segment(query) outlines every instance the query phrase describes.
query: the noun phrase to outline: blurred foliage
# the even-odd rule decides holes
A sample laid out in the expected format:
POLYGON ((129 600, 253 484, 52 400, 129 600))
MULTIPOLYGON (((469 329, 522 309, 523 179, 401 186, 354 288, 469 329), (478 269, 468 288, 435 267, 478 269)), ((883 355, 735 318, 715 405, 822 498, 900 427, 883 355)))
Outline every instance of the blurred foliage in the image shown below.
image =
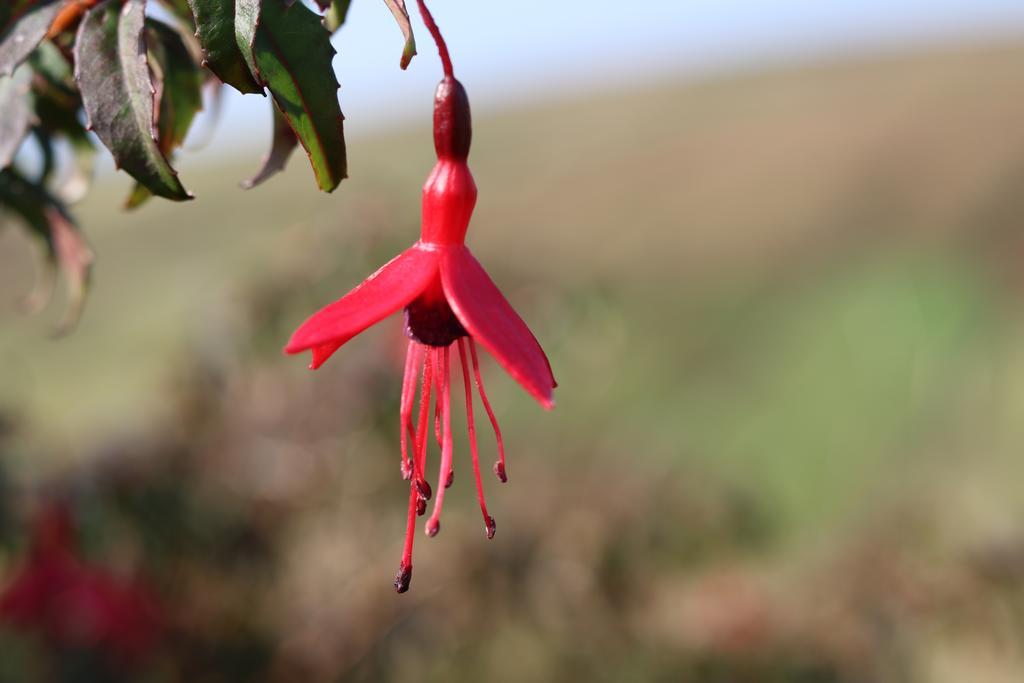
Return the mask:
MULTIPOLYGON (((332 390, 331 406, 351 405, 353 393, 382 414, 371 431, 354 436, 336 428, 336 412, 299 400, 278 401, 265 390, 303 391, 284 368, 226 369, 201 353, 179 369, 172 420, 149 433, 101 447, 89 460, 31 485, 9 480, 1 517, 8 572, 24 561, 24 522, 44 499, 60 498, 71 505, 87 561, 144 579, 154 590, 165 631, 155 651, 130 667, 114 666, 98 651, 54 650, 9 624, 2 632, 0 680, 89 681, 587 680, 658 680, 744 683, 798 682, 925 681, 935 648, 998 650, 1024 638, 1024 530, 995 542, 974 539, 950 546, 941 529, 953 511, 915 501, 889 501, 837 541, 802 559, 786 556, 763 496, 694 467, 637 468, 624 461, 516 461, 513 487, 501 489, 507 511, 495 541, 488 543, 468 512, 420 551, 417 588, 406 597, 396 598, 389 583, 400 545, 404 495, 393 444, 393 401, 374 399, 378 378, 396 380, 391 368, 368 367, 360 380, 332 390)), ((273 311, 266 288, 251 310, 273 311)), ((13 435, 9 426, 0 461, 10 462, 13 435)), ((260 329, 271 320, 255 316, 260 329)))

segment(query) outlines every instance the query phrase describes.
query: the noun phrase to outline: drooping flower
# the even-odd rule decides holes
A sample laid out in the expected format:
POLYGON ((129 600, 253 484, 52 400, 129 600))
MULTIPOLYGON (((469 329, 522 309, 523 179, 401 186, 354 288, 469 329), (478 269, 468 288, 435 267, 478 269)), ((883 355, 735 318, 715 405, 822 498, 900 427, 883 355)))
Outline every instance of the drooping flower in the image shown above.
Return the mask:
POLYGON ((499 454, 493 470, 502 483, 507 480, 503 440, 480 375, 477 342, 489 351, 514 379, 546 409, 552 408, 555 383, 548 359, 537 340, 465 245, 465 237, 477 197, 477 188, 467 163, 471 139, 471 121, 468 97, 462 85, 454 78, 448 51, 427 9, 420 3, 421 12, 439 47, 446 74, 435 93, 434 140, 438 160, 424 185, 422 197, 422 223, 420 239, 342 298, 317 312, 296 330, 285 349, 289 354, 312 351, 311 369, 317 369, 350 338, 404 308, 406 334, 409 339, 400 406, 401 473, 411 484, 405 545, 395 585, 398 592, 406 592, 410 582, 416 517, 424 514, 433 490, 427 481, 426 454, 431 429, 430 402, 434 395, 433 431, 441 451, 435 506, 426 524, 427 535, 438 533, 444 496, 453 479, 453 445, 451 429, 451 371, 453 346, 457 348, 464 387, 470 448, 480 508, 488 538, 493 538, 496 526, 484 499, 474 420, 472 390, 473 382, 494 430, 499 454), (417 383, 420 391, 419 412, 414 422, 413 412, 417 383))
POLYGON ((33 522, 28 557, 0 594, 0 620, 41 637, 52 646, 94 649, 104 653, 120 664, 135 662, 149 654, 156 645, 160 629, 158 613, 152 595, 137 582, 119 577, 101 568, 89 565, 79 557, 70 510, 65 503, 53 501, 43 506, 33 522))

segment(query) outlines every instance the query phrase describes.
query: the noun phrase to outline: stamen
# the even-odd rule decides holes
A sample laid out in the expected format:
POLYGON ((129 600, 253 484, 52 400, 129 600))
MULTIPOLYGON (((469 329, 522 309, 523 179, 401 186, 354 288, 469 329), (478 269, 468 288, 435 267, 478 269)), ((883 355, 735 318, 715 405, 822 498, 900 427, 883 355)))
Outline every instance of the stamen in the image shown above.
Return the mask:
MULTIPOLYGON (((443 441, 441 427, 441 400, 435 400, 434 407, 434 434, 439 450, 443 450, 443 441)), ((441 372, 435 372, 434 377, 434 391, 439 398, 442 394, 442 387, 441 372)), ((435 355, 435 366, 440 369, 439 357, 437 353, 439 349, 433 347, 431 350, 435 355)))
POLYGON ((410 586, 412 573, 412 555, 415 532, 415 525, 417 502, 419 498, 415 485, 410 483, 410 498, 407 519, 407 525, 402 557, 400 562, 400 566, 394 581, 394 587, 399 594, 407 592, 410 586))
POLYGON ((450 346, 442 349, 434 349, 439 370, 441 385, 438 401, 442 404, 442 419, 444 428, 442 454, 439 471, 438 482, 438 493, 432 514, 426 525, 427 535, 434 536, 438 533, 440 525, 440 517, 447 488, 444 484, 450 479, 452 467, 453 443, 451 425, 450 378, 450 346))
MULTIPOLYGON (((406 425, 407 439, 411 445, 415 448, 416 440, 416 436, 415 427, 410 416, 410 417, 406 425)), ((403 462, 403 478, 408 480, 414 476, 415 469, 415 450, 409 460, 409 477, 405 477, 405 468, 403 462)))
POLYGON ((409 442, 415 443, 415 435, 412 422, 412 410, 415 393, 416 377, 420 359, 420 346, 414 342, 410 341, 408 346, 403 381, 400 406, 401 475, 404 480, 411 480, 414 467, 408 455, 408 448, 409 442))
POLYGON ((488 539, 493 538, 496 530, 495 520, 488 512, 485 499, 479 465, 479 459, 474 420, 472 392, 468 365, 464 342, 461 338, 458 342, 462 371, 464 382, 468 432, 478 499, 488 539))
POLYGON ((416 436, 416 452, 414 462, 414 480, 420 496, 425 501, 431 499, 432 491, 425 478, 425 473, 427 442, 427 434, 431 393, 433 381, 433 372, 432 355, 428 349, 424 356, 424 366, 421 384, 420 409, 418 425, 416 436))
MULTIPOLYGON (((444 445, 444 439, 442 435, 441 418, 441 400, 435 400, 435 421, 434 425, 435 433, 435 437, 439 448, 443 453, 444 445)), ((446 385, 450 380, 450 376, 446 360, 446 365, 442 372, 435 372, 434 378, 435 382, 434 389, 438 397, 442 396, 447 390, 446 386, 442 386, 442 375, 446 385)), ((447 476, 444 482, 444 488, 450 488, 453 482, 454 474, 453 470, 449 468, 447 476)), ((437 348, 433 350, 438 354, 435 358, 435 365, 440 367, 440 353, 441 349, 437 348)))
POLYGON ((495 434, 499 458, 494 467, 494 473, 502 483, 507 483, 505 460, 505 453, 501 431, 494 413, 487 398, 479 368, 478 357, 474 340, 470 336, 469 346, 477 389, 488 416, 495 434))

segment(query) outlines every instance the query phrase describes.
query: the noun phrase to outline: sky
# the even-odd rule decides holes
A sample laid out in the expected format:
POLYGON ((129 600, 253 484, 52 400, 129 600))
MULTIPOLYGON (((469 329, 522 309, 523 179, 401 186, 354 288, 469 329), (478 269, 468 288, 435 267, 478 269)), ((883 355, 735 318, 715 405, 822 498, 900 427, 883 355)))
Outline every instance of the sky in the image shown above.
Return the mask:
MULTIPOLYGON (((450 46, 457 76, 467 86, 476 111, 514 106, 600 88, 615 88, 670 78, 697 78, 710 73, 837 54, 906 49, 918 43, 1003 35, 1024 37, 1024 0, 664 0, 624 1, 485 0, 432 0, 429 4, 450 46)), ((429 117, 433 90, 440 77, 440 66, 435 49, 414 7, 416 0, 408 0, 420 52, 405 73, 397 67, 403 43, 398 29, 382 0, 354 0, 346 23, 333 40, 339 53, 335 58, 349 138, 412 119, 429 117)), ((250 143, 254 135, 269 136, 269 103, 261 98, 230 93, 213 153, 250 143)))

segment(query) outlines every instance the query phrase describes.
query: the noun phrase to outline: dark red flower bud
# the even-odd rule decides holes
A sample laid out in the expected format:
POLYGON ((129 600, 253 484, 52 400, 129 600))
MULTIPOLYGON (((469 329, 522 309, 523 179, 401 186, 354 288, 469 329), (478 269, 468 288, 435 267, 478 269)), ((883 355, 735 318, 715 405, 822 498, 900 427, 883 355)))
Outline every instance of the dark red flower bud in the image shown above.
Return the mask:
POLYGON ((468 96, 462 84, 451 76, 446 76, 439 84, 435 93, 434 120, 434 139, 436 153, 439 159, 449 159, 464 162, 468 157, 472 136, 471 116, 468 96))
POLYGON ((90 565, 80 556, 70 507, 63 501, 52 501, 45 504, 34 523, 29 551, 21 568, 6 580, 6 585, 0 595, 0 622, 42 636, 54 649, 79 648, 93 649, 121 665, 142 662, 157 646, 162 632, 162 618, 154 597, 140 582, 110 573, 104 568, 90 565))

